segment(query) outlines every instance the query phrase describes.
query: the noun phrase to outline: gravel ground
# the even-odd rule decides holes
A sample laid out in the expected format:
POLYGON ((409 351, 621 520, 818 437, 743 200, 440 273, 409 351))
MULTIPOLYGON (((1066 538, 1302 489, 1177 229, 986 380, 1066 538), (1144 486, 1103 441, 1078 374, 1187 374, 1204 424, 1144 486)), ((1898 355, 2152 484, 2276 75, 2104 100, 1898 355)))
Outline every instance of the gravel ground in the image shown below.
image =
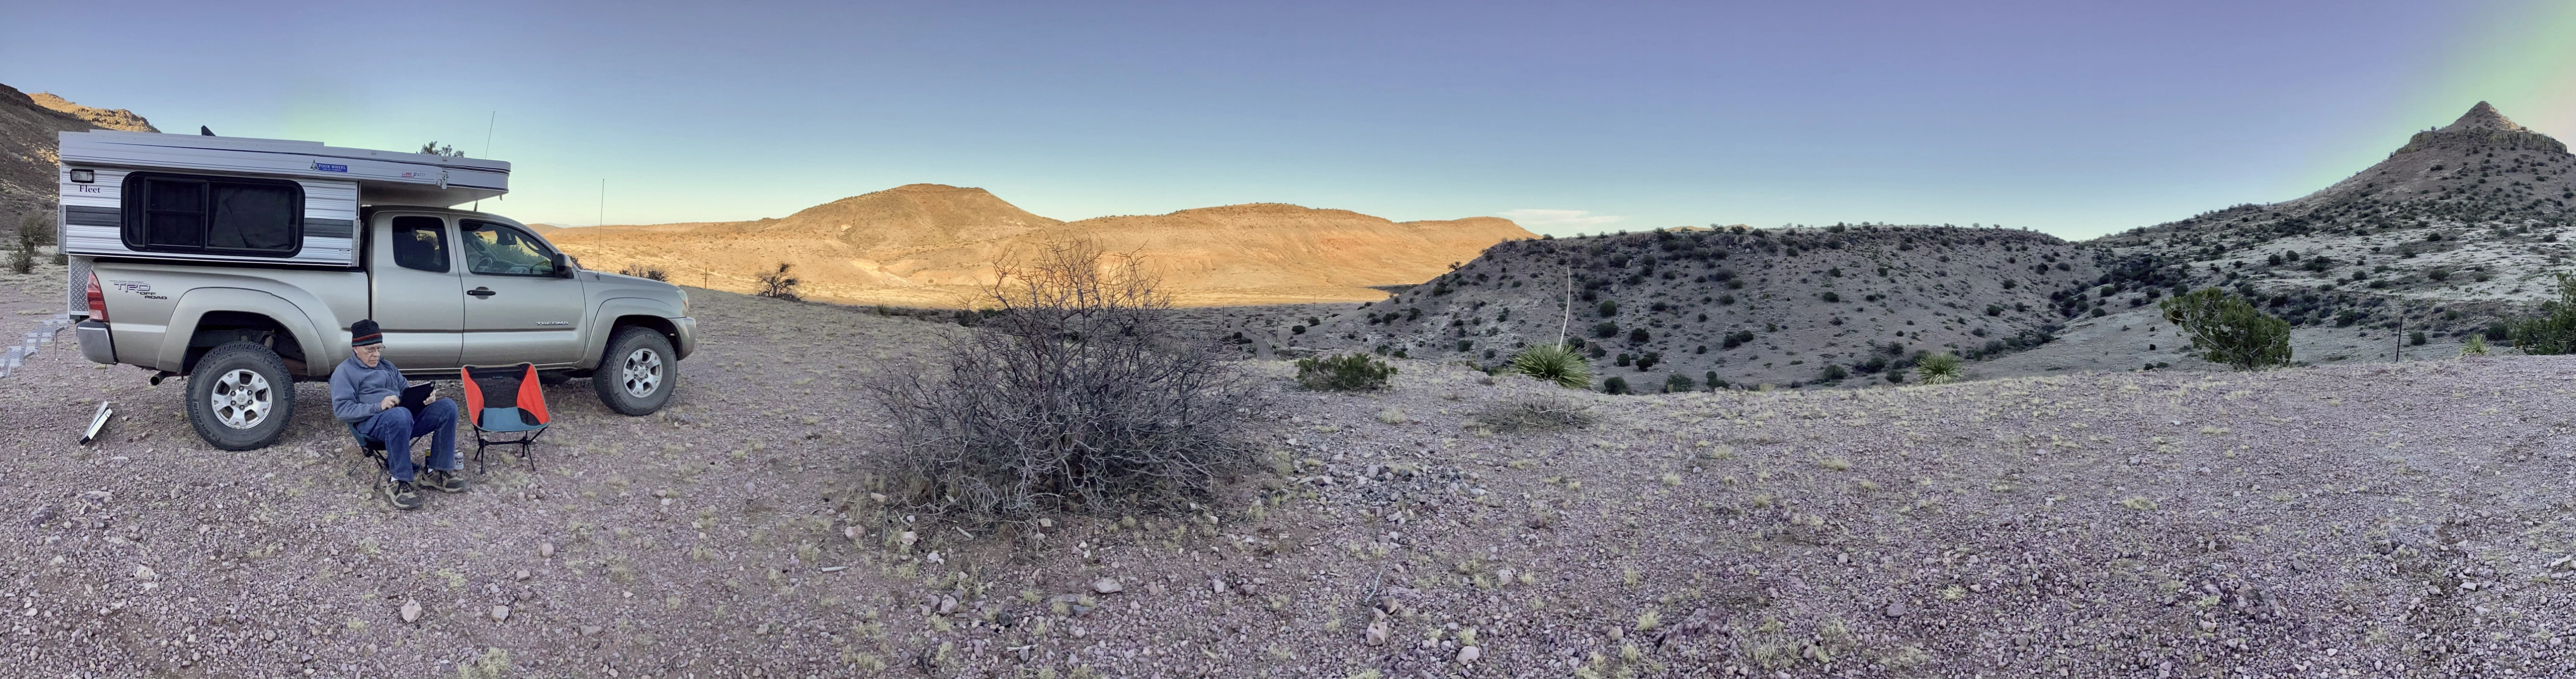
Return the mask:
MULTIPOLYGON (((705 336, 665 417, 612 415, 578 381, 546 391, 559 420, 533 472, 503 453, 465 495, 430 494, 425 509, 397 514, 366 491, 371 470, 326 416, 323 385, 303 385, 295 429, 281 446, 236 454, 204 447, 180 419, 181 380, 150 388, 135 368, 94 368, 57 342, 0 389, 0 676, 1070 677, 2059 676, 2568 676, 2571 585, 2569 358, 2512 357, 2305 368, 2267 373, 2077 373, 1933 387, 1609 397, 1408 361, 1389 392, 1355 395, 1288 391, 1284 363, 1245 363, 1253 378, 1277 385, 1260 431, 1273 469, 1240 479, 1231 504, 1196 515, 1070 519, 973 533, 879 504, 865 463, 876 434, 852 381, 955 327, 846 309, 693 291, 705 336), (1494 432, 1490 410, 1556 398, 1589 407, 1590 427, 1494 432), (99 397, 123 413, 95 448, 71 443, 99 397)), ((56 305, 57 281, 0 297, 0 312, 56 305)))

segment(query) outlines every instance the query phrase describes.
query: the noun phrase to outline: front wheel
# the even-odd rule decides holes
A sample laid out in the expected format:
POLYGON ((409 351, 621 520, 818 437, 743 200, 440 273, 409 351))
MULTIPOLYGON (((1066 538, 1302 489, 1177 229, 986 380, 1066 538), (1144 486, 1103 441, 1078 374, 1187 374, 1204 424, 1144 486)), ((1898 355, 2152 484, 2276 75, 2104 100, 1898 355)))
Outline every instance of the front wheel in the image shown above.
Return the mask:
POLYGON ((592 378, 595 390, 604 404, 614 411, 631 416, 650 415, 662 408, 671 397, 678 379, 677 363, 670 340, 660 333, 646 327, 630 326, 620 330, 612 337, 592 378))
POLYGON ((188 416, 192 426, 201 438, 217 448, 232 451, 252 450, 270 446, 282 438, 294 411, 294 385, 282 359, 267 346, 239 341, 220 345, 201 358, 191 370, 187 383, 188 416))

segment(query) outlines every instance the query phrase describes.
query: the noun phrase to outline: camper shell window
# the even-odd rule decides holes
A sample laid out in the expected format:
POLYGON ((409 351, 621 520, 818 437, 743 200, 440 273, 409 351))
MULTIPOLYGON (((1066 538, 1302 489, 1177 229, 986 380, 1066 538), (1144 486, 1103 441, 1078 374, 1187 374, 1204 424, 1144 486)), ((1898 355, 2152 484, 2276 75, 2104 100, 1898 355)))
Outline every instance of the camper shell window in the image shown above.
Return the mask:
POLYGON ((157 252, 188 252, 286 257, 293 256, 301 250, 304 194, 301 185, 291 181, 213 176, 139 172, 127 175, 123 187, 123 239, 130 250, 157 252))

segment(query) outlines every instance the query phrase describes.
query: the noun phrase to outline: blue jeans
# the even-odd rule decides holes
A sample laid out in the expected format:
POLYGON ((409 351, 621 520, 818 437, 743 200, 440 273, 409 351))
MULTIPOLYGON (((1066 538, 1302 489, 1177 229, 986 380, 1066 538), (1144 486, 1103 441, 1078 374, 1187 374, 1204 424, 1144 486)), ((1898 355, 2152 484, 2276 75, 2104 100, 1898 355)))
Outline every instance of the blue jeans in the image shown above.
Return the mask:
POLYGON ((398 406, 381 412, 358 425, 368 438, 384 443, 387 449, 387 466, 393 480, 405 482, 413 481, 415 471, 409 444, 414 437, 435 432, 427 463, 430 468, 451 471, 460 469, 455 450, 455 427, 457 408, 454 399, 441 399, 424 406, 416 418, 409 409, 398 406))

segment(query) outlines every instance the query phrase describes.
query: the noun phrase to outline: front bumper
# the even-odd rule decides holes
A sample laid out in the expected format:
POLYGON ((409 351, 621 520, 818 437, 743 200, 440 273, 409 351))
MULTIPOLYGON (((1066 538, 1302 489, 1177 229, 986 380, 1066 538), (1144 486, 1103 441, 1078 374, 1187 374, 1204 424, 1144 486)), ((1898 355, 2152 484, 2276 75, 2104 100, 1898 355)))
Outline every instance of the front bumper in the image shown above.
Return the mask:
POLYGON ((678 359, 684 359, 694 352, 695 340, 695 321, 693 317, 678 317, 669 319, 674 326, 678 339, 674 348, 678 359))
POLYGON ((109 327, 105 322, 94 320, 86 320, 75 325, 76 337, 84 357, 92 362, 111 365, 117 363, 109 327))

